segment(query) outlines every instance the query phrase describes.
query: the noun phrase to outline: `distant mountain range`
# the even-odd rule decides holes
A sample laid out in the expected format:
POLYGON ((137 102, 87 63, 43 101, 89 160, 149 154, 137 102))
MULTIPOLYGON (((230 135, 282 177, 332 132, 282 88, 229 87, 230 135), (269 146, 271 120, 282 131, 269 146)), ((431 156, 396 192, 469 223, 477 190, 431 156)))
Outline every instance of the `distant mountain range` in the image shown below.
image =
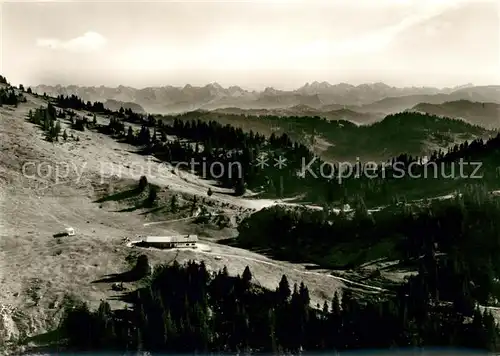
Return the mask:
MULTIPOLYGON (((123 86, 114 88, 108 87, 51 86, 43 85, 32 87, 33 91, 40 94, 46 93, 51 96, 60 95, 77 95, 86 101, 100 101, 111 107, 123 106, 139 111, 143 110, 150 113, 171 114, 199 110, 232 110, 239 109, 243 115, 245 110, 258 111, 262 114, 279 115, 315 115, 326 117, 332 112, 343 110, 350 115, 370 114, 366 121, 371 121, 373 115, 377 117, 409 109, 420 103, 441 104, 449 101, 466 100, 480 102, 500 103, 500 86, 474 86, 470 84, 453 88, 412 87, 398 88, 381 83, 354 85, 344 83, 332 84, 325 82, 312 82, 294 90, 285 91, 269 87, 262 91, 250 91, 237 86, 225 88, 217 83, 213 83, 198 87, 189 84, 183 87, 166 86, 162 87, 150 87, 139 89, 123 86)), ((330 115, 336 117, 343 114, 338 112, 330 115)))
POLYGON ((215 113, 236 115, 257 116, 264 116, 268 115, 275 116, 287 116, 312 117, 316 116, 331 120, 343 120, 352 122, 361 125, 371 124, 380 120, 387 116, 383 113, 371 112, 357 112, 341 105, 336 106, 332 105, 325 106, 320 109, 315 109, 306 105, 298 105, 287 108, 269 109, 242 109, 234 107, 230 108, 224 108, 212 110, 211 112, 215 113))
POLYGON ((119 101, 112 99, 108 99, 104 102, 104 106, 108 109, 114 111, 119 111, 121 108, 126 109, 131 109, 133 112, 137 113, 144 114, 145 112, 144 108, 140 105, 136 103, 130 102, 125 102, 119 101))
POLYGON ((447 102, 440 104, 420 103, 408 111, 424 113, 440 116, 454 118, 459 118, 472 124, 482 126, 489 129, 496 129, 500 128, 500 104, 495 103, 473 102, 466 100, 461 100, 457 101, 447 102))

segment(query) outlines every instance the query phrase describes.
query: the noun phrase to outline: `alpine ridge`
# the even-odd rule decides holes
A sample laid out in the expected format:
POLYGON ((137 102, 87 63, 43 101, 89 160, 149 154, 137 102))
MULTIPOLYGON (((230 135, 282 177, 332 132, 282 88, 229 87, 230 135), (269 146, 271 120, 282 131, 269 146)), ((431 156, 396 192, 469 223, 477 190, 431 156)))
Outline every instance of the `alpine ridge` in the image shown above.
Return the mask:
POLYGON ((51 96, 64 95, 76 95, 86 101, 101 101, 112 100, 127 103, 137 104, 149 113, 169 114, 200 110, 210 110, 230 108, 248 109, 282 109, 305 105, 321 112, 326 111, 328 106, 339 105, 355 111, 366 112, 381 112, 388 114, 411 108, 422 102, 437 104, 455 100, 466 100, 488 102, 498 102, 499 86, 474 86, 470 84, 453 88, 413 87, 398 88, 382 83, 361 84, 357 86, 345 83, 334 84, 314 81, 294 90, 284 90, 268 87, 261 91, 248 90, 235 85, 225 88, 216 82, 201 86, 187 84, 182 87, 171 86, 149 87, 139 89, 121 85, 115 88, 102 86, 96 87, 38 85, 31 88, 34 92, 51 96))

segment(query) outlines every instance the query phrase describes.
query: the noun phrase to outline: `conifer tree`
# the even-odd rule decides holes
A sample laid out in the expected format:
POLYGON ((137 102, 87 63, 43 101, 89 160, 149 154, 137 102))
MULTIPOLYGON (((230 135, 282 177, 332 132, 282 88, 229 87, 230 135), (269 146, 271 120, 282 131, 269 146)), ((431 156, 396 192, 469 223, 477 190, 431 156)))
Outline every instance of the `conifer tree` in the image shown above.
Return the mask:
POLYGON ((174 194, 171 199, 170 202, 170 210, 174 213, 176 213, 178 210, 178 200, 177 195, 174 194))
POLYGON ((244 284, 244 285, 247 289, 249 287, 252 280, 252 274, 250 270, 249 266, 246 266, 242 275, 242 280, 244 284))
POLYGON ((289 283, 287 278, 286 275, 283 275, 279 283, 278 290, 277 290, 279 298, 279 299, 282 303, 287 302, 289 297, 291 296, 291 292, 289 283))

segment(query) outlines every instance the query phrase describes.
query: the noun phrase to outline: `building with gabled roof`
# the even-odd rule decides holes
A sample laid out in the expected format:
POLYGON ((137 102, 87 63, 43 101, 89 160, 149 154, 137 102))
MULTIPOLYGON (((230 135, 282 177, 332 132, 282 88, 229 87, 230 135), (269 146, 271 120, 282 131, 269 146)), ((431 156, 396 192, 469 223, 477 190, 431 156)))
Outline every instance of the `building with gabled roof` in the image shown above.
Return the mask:
POLYGON ((140 245, 147 247, 166 248, 195 248, 198 241, 197 235, 176 235, 174 236, 147 236, 142 239, 140 245))

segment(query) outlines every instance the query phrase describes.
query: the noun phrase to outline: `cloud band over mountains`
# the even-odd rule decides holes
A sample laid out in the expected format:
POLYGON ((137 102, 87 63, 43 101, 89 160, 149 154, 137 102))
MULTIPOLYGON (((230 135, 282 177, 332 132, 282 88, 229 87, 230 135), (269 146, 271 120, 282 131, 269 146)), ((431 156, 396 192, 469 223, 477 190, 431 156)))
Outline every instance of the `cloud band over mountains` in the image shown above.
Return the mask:
POLYGON ((96 51, 103 48, 107 44, 107 39, 98 33, 90 31, 81 36, 71 39, 67 40, 63 40, 55 38, 43 38, 37 39, 36 46, 49 48, 55 50, 67 50, 73 52, 89 52, 96 51))

